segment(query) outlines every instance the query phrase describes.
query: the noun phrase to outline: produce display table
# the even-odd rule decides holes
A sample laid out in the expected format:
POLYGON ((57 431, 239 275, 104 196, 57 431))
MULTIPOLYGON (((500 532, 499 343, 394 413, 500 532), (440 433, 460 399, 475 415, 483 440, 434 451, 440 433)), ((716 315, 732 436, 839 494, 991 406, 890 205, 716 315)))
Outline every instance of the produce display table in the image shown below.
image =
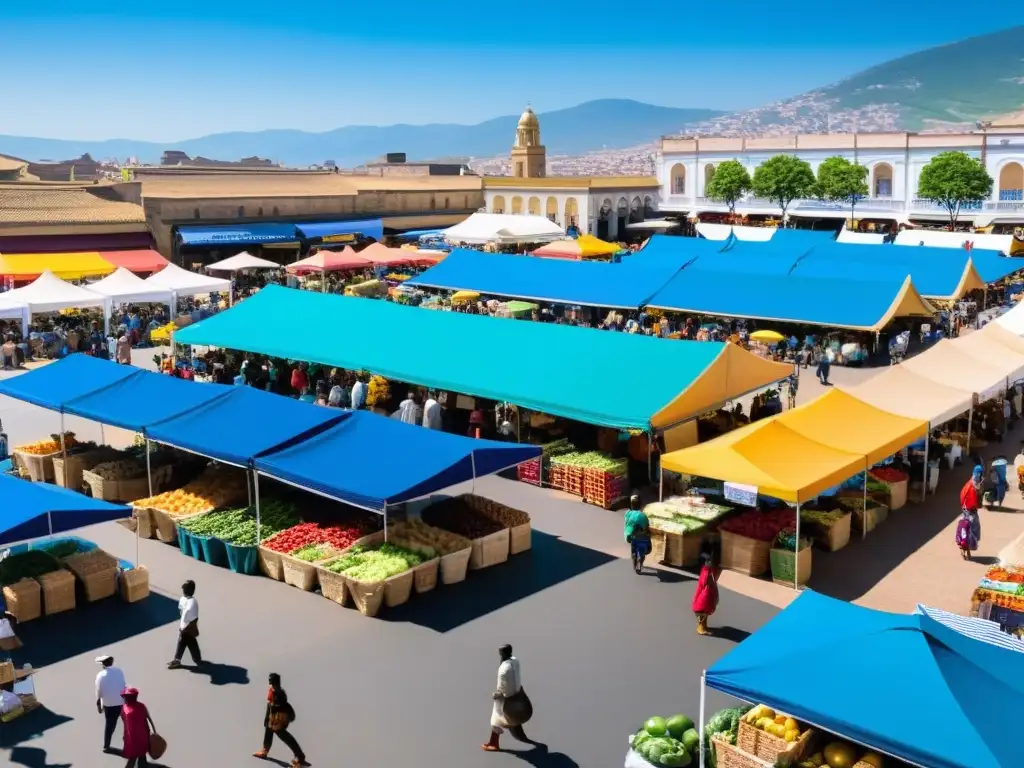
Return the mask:
POLYGON ((801 510, 801 533, 809 536, 817 547, 826 551, 837 551, 848 545, 851 537, 852 511, 841 507, 834 510, 818 510, 805 508, 801 510))
POLYGON ((711 503, 700 497, 690 496, 671 496, 662 501, 649 504, 643 510, 648 517, 652 533, 652 555, 656 561, 675 567, 694 566, 699 563, 699 557, 707 534, 713 530, 719 520, 733 511, 732 507, 711 503))
POLYGON ((863 496, 854 492, 841 492, 839 498, 840 505, 853 513, 852 529, 860 534, 865 532, 870 532, 888 518, 888 507, 874 498, 868 496, 866 514, 863 496))
POLYGON ((550 457, 550 482, 553 487, 580 497, 585 501, 610 509, 623 500, 628 486, 628 460, 610 458, 607 454, 597 451, 584 452, 586 453, 570 452, 550 457))
POLYGON ((909 476, 900 470, 886 467, 877 467, 870 470, 869 475, 874 479, 886 486, 888 490, 888 508, 894 511, 902 508, 907 503, 908 493, 909 476))
POLYGON ((720 563, 722 567, 751 576, 761 576, 769 571, 771 543, 782 529, 795 529, 796 519, 794 510, 786 508, 761 511, 754 509, 728 519, 719 526, 721 545, 720 563))
POLYGON ((992 566, 985 574, 972 594, 971 603, 971 614, 997 622, 1002 628, 1012 631, 1017 631, 1024 627, 1024 567, 1016 566, 992 566))

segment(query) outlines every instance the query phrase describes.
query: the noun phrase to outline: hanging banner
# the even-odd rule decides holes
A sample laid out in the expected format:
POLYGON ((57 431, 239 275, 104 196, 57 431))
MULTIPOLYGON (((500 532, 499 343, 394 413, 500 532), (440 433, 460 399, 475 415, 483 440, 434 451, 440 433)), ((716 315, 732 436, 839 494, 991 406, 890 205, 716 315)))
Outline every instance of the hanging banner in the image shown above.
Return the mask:
POLYGON ((729 501, 746 506, 757 507, 758 487, 752 486, 725 482, 724 485, 724 498, 729 501))

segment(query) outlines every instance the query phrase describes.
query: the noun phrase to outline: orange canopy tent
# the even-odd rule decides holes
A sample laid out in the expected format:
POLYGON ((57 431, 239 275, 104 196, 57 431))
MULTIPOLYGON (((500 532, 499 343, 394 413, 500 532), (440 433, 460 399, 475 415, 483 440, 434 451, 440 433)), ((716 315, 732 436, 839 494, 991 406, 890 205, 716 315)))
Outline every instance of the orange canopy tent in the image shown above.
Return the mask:
POLYGON ((374 262, 355 252, 350 246, 346 246, 341 252, 322 250, 313 255, 287 266, 286 269, 289 273, 297 275, 305 275, 316 272, 339 271, 372 267, 374 262))
POLYGON ((422 255, 414 251, 405 250, 400 248, 390 248, 380 243, 374 243, 357 253, 361 257, 367 259, 376 265, 387 266, 395 266, 413 264, 433 265, 437 260, 426 255, 422 255))

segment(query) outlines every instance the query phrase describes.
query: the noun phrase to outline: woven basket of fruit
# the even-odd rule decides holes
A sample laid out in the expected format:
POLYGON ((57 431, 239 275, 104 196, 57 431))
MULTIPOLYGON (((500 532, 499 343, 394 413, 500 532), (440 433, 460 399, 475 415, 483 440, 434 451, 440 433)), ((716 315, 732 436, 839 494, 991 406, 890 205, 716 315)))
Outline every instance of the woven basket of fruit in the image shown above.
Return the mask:
POLYGON ((745 752, 780 767, 792 765, 803 756, 814 734, 812 729, 800 726, 795 719, 787 715, 778 713, 762 704, 750 710, 740 721, 736 745, 745 752))
POLYGON ((471 544, 469 568, 473 570, 492 566, 507 561, 510 549, 510 540, 509 529, 477 510, 473 505, 481 502, 472 500, 481 498, 468 495, 445 499, 426 508, 421 515, 423 521, 431 526, 455 533, 470 540, 471 544))
POLYGON ((7 611, 11 613, 19 623, 39 618, 42 614, 41 588, 37 578, 24 578, 14 583, 5 585, 2 592, 7 611))
POLYGON ((82 582, 86 598, 90 603, 114 595, 117 590, 117 582, 118 562, 114 557, 99 549, 89 551, 65 558, 64 565, 69 570, 82 582))
POLYGON ((415 569, 424 564, 423 556, 411 550, 390 543, 378 542, 356 545, 340 556, 320 566, 320 571, 344 576, 347 593, 351 596, 358 610, 366 616, 375 616, 383 603, 389 607, 396 607, 405 603, 410 599, 415 581, 415 569))
POLYGON ((74 609, 76 604, 75 597, 75 577, 71 572, 61 569, 37 577, 42 593, 44 610, 46 615, 50 615, 61 612, 74 609))
POLYGON ((747 753, 738 747, 718 738, 712 738, 716 768, 774 768, 774 764, 747 753))

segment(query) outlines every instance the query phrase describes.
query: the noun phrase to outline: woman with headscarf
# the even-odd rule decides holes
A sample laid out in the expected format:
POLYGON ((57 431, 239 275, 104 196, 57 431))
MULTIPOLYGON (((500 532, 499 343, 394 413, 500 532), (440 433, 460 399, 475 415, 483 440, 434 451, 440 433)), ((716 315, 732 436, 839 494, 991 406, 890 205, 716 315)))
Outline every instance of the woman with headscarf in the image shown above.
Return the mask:
POLYGON ((984 467, 979 463, 974 469, 972 476, 963 487, 960 494, 960 503, 962 512, 956 528, 955 539, 964 559, 970 559, 972 552, 976 550, 980 542, 981 530, 980 517, 978 513, 982 499, 982 489, 984 481, 984 467))
POLYGON ((145 704, 138 701, 139 692, 136 688, 128 687, 122 691, 123 704, 121 711, 121 716, 123 727, 123 743, 122 756, 128 759, 125 768, 146 768, 148 764, 148 757, 151 735, 156 733, 155 726, 145 704))
POLYGON ((267 696, 266 712, 264 722, 264 732, 263 747, 253 755, 262 759, 267 759, 275 735, 291 749, 293 753, 291 768, 311 765, 306 760, 303 752, 295 737, 290 734, 288 727, 296 718, 294 710, 288 701, 287 694, 281 686, 281 676, 276 673, 271 673, 268 679, 269 685, 267 696))
POLYGON ((716 610, 719 599, 719 593, 711 556, 706 552, 701 555, 702 565, 692 603, 691 608, 697 619, 697 634, 704 635, 709 633, 707 623, 708 619, 716 610))

